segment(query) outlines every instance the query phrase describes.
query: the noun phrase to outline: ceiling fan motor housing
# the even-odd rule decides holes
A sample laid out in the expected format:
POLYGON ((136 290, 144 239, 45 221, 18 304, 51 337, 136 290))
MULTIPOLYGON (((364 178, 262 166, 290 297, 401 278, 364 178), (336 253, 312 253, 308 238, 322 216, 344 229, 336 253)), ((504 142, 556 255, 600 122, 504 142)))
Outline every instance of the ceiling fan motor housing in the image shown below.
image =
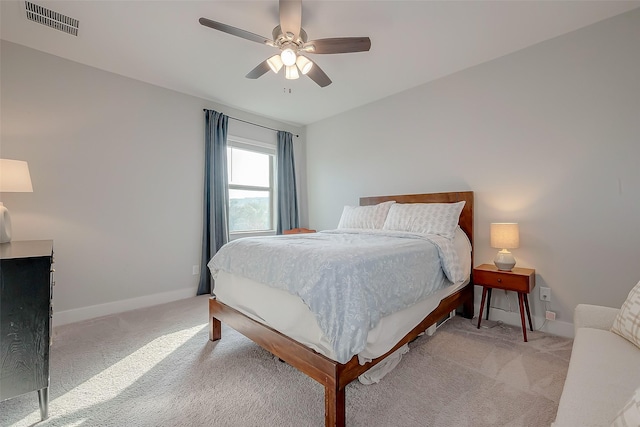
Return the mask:
POLYGON ((308 39, 307 34, 303 28, 300 28, 299 36, 295 37, 290 33, 284 34, 281 29, 280 24, 273 29, 272 34, 274 42, 274 46, 283 49, 289 47, 293 48, 295 50, 301 49, 308 39), (295 45, 295 49, 293 46, 290 45, 295 45))

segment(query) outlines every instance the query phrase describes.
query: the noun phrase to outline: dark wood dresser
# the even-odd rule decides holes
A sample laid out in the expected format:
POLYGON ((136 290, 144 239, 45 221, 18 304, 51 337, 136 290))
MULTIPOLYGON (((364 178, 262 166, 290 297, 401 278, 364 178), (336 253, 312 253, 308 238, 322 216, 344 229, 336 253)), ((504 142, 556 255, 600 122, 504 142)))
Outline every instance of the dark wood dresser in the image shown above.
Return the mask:
POLYGON ((53 273, 53 242, 49 239, 35 241, 16 241, 0 244, 0 401, 37 390, 42 420, 46 419, 48 415, 49 357, 51 332, 53 273))

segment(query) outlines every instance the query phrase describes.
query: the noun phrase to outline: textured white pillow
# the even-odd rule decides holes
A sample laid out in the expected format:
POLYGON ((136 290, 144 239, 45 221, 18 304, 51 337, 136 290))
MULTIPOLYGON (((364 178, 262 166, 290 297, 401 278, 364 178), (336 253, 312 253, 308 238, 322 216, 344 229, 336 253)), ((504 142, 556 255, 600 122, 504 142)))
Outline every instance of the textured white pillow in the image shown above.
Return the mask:
POLYGON ((621 427, 640 426, 640 387, 634 393, 631 398, 620 411, 612 423, 610 427, 621 427))
POLYGON ((449 239, 453 239, 460 215, 465 204, 465 201, 454 203, 432 203, 394 204, 390 209, 383 227, 385 230, 404 231, 427 234, 434 234, 442 236, 449 239))
POLYGON ((345 206, 337 228, 340 229, 348 228, 369 229, 381 229, 383 226, 391 205, 395 204, 394 200, 370 206, 345 206))
POLYGON ((619 335, 628 340, 640 348, 640 282, 638 282, 631 291, 630 291, 626 300, 623 304, 620 311, 614 321, 611 331, 619 335))

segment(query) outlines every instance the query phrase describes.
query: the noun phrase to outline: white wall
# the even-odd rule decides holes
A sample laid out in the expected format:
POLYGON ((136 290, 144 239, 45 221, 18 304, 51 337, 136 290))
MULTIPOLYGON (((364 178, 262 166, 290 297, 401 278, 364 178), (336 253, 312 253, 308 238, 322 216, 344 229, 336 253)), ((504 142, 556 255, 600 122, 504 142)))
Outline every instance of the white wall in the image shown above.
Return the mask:
MULTIPOLYGON (((198 277, 192 274, 192 266, 200 263, 202 211, 204 120, 203 108, 211 108, 242 119, 302 135, 294 140, 302 186, 304 191, 304 130, 239 111, 217 104, 102 71, 2 40, 0 77, 1 137, 0 153, 2 157, 29 161, 34 193, 2 193, 2 200, 10 211, 13 223, 13 240, 54 239, 56 283, 54 294, 54 322, 58 324, 195 295, 198 277)), ((266 130, 231 121, 231 126, 242 136, 250 138, 266 130)), ((302 222, 308 223, 304 208, 302 222)))
MULTIPOLYGON (((547 325, 550 331, 570 335, 573 309, 579 302, 619 307, 640 276, 640 94, 640 10, 636 10, 363 107, 308 126, 307 141, 310 226, 319 229, 335 228, 344 204, 357 204, 360 196, 467 190, 475 191, 475 264, 491 263, 496 251, 489 246, 489 223, 503 221, 520 222, 522 247, 513 251, 519 266, 536 268, 537 285, 552 288, 552 301, 548 308, 557 312, 557 322, 547 325)), ((544 309, 536 289, 530 300, 539 327, 542 323, 544 309)), ((491 316, 500 316, 519 325, 519 315, 495 311, 491 316)), ((494 305, 508 310, 509 304, 499 292, 494 305)), ((518 312, 515 295, 510 296, 512 311, 518 312)))

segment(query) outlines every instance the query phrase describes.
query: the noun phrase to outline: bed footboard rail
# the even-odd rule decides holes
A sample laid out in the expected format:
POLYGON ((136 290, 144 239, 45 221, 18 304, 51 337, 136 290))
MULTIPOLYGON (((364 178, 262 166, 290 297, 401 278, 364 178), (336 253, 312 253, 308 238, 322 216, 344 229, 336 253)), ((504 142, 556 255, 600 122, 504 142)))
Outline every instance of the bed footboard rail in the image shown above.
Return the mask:
POLYGON ((357 357, 343 365, 324 356, 273 329, 254 320, 240 312, 218 301, 213 297, 209 299, 210 322, 210 338, 220 339, 220 321, 244 335, 274 355, 320 383, 325 387, 325 425, 333 427, 345 426, 345 384, 341 379, 345 367, 357 362, 357 357))
POLYGON ((325 386, 325 427, 343 427, 346 421, 345 406, 345 389, 348 384, 402 346, 411 341, 450 312, 462 306, 465 317, 473 315, 473 284, 470 283, 463 288, 441 301, 438 307, 432 312, 386 354, 363 365, 359 364, 357 356, 353 357, 348 363, 341 364, 320 354, 273 329, 220 302, 214 297, 209 298, 209 338, 213 341, 221 339, 221 321, 244 335, 274 355, 325 386))

